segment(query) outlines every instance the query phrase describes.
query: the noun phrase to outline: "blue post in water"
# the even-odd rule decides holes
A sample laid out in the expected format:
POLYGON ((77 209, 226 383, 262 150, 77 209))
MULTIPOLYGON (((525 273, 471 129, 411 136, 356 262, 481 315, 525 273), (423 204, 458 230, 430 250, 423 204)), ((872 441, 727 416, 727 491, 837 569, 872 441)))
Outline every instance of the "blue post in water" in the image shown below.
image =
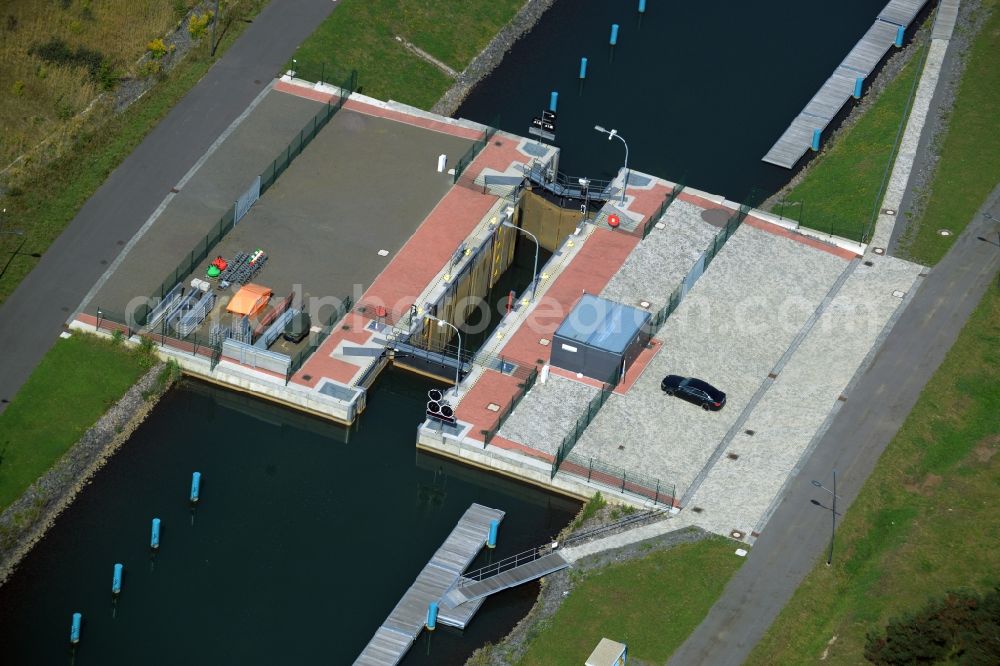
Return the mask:
POLYGON ((159 518, 154 518, 152 521, 152 526, 150 544, 151 549, 156 550, 159 548, 160 542, 160 528, 161 522, 159 518))
POLYGON ((122 585, 123 564, 117 562, 114 566, 112 588, 112 593, 116 596, 120 594, 122 585))
POLYGON ((194 472, 192 476, 190 495, 190 502, 193 504, 197 503, 199 499, 201 472, 194 472))
POLYGON ((903 45, 905 34, 906 26, 898 26, 894 43, 897 48, 901 48, 903 45))
POLYGON ((436 622, 438 614, 438 605, 436 602, 432 602, 428 605, 426 624, 426 628, 430 631, 434 631, 436 627, 436 622))
POLYGON ((814 129, 812 137, 811 148, 814 151, 818 151, 820 147, 821 131, 820 129, 814 129))
POLYGON ((861 99, 862 93, 864 82, 864 77, 856 77, 853 95, 854 99, 861 99))
POLYGON ((550 94, 549 111, 555 113, 557 110, 557 106, 559 93, 556 91, 552 91, 550 94))
POLYGON ((580 63, 579 78, 582 80, 586 78, 587 64, 588 60, 586 57, 582 57, 580 63))
POLYGON ((79 644, 82 619, 82 614, 78 612, 72 613, 72 620, 70 638, 70 643, 74 645, 79 644))
POLYGON ((617 43, 619 28, 619 24, 612 24, 611 28, 610 39, 610 45, 614 47, 617 43))
POLYGON ((646 0, 639 0, 638 3, 638 12, 641 14, 645 12, 646 8, 646 0))
POLYGON ((490 521, 487 543, 487 547, 491 549, 495 548, 497 540, 497 536, 499 521, 494 519, 490 521))

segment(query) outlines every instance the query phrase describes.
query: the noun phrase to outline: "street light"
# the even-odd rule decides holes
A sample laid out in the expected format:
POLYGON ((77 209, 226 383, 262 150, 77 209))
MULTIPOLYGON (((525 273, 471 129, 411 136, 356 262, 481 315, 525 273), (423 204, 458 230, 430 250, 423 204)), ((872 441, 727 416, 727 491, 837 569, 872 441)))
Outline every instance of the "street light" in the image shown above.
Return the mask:
POLYGON ((535 235, 520 227, 519 227, 508 220, 504 220, 501 226, 502 226, 518 230, 530 236, 534 241, 536 245, 536 249, 534 261, 533 277, 531 285, 531 301, 533 301, 535 296, 535 290, 537 282, 538 267, 539 247, 540 247, 538 239, 535 235))
POLYGON ((461 348, 462 350, 461 334, 458 328, 453 324, 429 314, 426 314, 427 318, 437 322, 438 327, 442 327, 446 325, 450 327, 455 331, 458 341, 457 363, 456 370, 455 389, 456 397, 458 397, 459 393, 460 374, 462 365, 462 357, 461 348))
POLYGON ((617 138, 622 141, 622 142, 625 147, 625 162, 624 166, 625 174, 625 179, 622 192, 621 205, 625 205, 625 197, 629 178, 628 163, 628 156, 629 152, 627 143, 624 138, 620 135, 616 129, 608 130, 599 125, 595 125, 594 129, 601 133, 607 134, 609 142, 613 138, 617 138))
MULTIPOLYGON (((39 253, 23 253, 20 251, 28 240, 23 231, 19 230, 15 230, 13 231, 0 231, 0 235, 13 235, 21 237, 22 239, 18 246, 12 253, 0 271, 0 277, 1 279, 9 267, 16 256, 28 256, 36 258, 43 256, 39 253)), ((3 212, 7 212, 5 208, 3 212)))
POLYGON ((815 479, 810 482, 815 486, 822 489, 831 494, 832 498, 831 517, 832 521, 831 528, 831 535, 829 551, 827 563, 828 567, 832 564, 836 519, 837 514, 836 509, 836 502, 839 496, 836 493, 836 471, 833 469, 833 490, 828 489, 815 479))

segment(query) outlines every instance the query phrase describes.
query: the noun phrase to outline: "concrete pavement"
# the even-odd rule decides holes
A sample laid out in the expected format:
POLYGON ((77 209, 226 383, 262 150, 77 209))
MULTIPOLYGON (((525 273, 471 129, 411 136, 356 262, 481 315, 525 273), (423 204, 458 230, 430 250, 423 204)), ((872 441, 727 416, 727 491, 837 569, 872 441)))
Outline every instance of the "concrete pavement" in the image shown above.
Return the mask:
POLYGON ((1000 248, 991 240, 996 239, 1000 225, 982 215, 983 211, 1000 218, 1000 190, 999 186, 944 259, 936 266, 888 336, 871 366, 858 380, 845 405, 796 478, 791 483, 744 566, 732 578, 711 611, 668 663, 677 665, 700 664, 741 664, 829 544, 829 515, 811 504, 810 499, 827 500, 822 491, 811 486, 810 479, 829 480, 831 470, 838 470, 838 493, 843 498, 841 504, 846 512, 887 445, 907 417, 924 386, 936 370, 986 289, 991 287, 1000 268, 1000 248))
POLYGON ((299 44, 337 5, 329 0, 284 0, 270 3, 228 51, 107 179, 12 295, 0 307, 0 341, 4 346, 0 364, 0 413, 62 331, 63 324, 80 303, 89 289, 170 191, 257 95, 269 84, 299 44))

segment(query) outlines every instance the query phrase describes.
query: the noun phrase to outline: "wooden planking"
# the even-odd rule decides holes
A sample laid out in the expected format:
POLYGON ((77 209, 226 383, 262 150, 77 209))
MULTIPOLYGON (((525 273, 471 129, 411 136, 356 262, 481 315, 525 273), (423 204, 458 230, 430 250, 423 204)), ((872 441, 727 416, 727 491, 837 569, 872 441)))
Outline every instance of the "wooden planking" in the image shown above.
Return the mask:
MULTIPOLYGON (((856 78, 869 76, 893 45, 896 37, 897 24, 885 17, 894 17, 900 21, 909 16, 911 21, 925 4, 927 0, 891 0, 870 28, 854 46, 831 76, 826 81, 762 159, 766 162, 791 169, 810 148, 814 129, 825 130, 852 95, 856 78)), ((957 0, 942 0, 958 4, 957 0)))
POLYGON ((932 31, 932 39, 937 39, 950 40, 957 21, 960 0, 941 0, 934 23, 932 31))
POLYGON ((900 26, 908 26, 925 5, 928 0, 890 0, 877 17, 881 20, 900 26))
POLYGON ((464 603, 450 609, 443 605, 439 609, 438 621, 442 624, 464 630, 475 614, 485 601, 485 597, 464 603))
MULTIPOLYGON (((398 664, 423 628, 429 604, 440 600, 442 596, 457 580, 485 545, 491 520, 503 521, 504 512, 477 504, 472 504, 402 598, 355 662, 359 666, 382 666, 398 664)), ((450 613, 450 619, 467 622, 478 607, 457 613, 450 613)))
POLYGON ((896 26, 882 21, 876 21, 849 53, 841 64, 841 67, 857 72, 862 76, 866 77, 872 72, 894 43, 896 35, 896 26))

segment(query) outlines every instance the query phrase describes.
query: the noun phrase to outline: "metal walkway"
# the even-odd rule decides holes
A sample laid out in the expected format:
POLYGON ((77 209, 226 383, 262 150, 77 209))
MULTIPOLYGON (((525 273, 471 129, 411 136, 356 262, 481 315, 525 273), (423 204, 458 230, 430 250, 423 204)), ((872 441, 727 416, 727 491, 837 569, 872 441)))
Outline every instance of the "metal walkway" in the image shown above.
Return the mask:
POLYGON ((898 27, 908 25, 924 6, 928 0, 891 0, 882 11, 872 26, 859 41, 763 158, 764 162, 791 169, 811 147, 814 130, 824 130, 852 96, 857 78, 867 78, 874 70, 894 43, 898 27))
POLYGON ((536 579, 568 567, 569 563, 557 551, 535 556, 524 554, 507 559, 515 562, 511 567, 503 567, 502 562, 484 569, 492 570, 495 566, 498 573, 492 573, 478 579, 463 577, 441 599, 442 608, 459 610, 466 606, 480 604, 487 596, 536 579), (526 561, 522 563, 517 562, 518 557, 525 557, 526 561))
MULTIPOLYGON (((429 604, 438 601, 458 581, 462 574, 486 543, 491 520, 503 520, 504 512, 477 504, 472 504, 442 545, 421 572, 355 662, 355 666, 381 666, 398 664, 424 627, 429 604)), ((461 619, 469 610, 464 608, 459 614, 451 613, 461 619)))

